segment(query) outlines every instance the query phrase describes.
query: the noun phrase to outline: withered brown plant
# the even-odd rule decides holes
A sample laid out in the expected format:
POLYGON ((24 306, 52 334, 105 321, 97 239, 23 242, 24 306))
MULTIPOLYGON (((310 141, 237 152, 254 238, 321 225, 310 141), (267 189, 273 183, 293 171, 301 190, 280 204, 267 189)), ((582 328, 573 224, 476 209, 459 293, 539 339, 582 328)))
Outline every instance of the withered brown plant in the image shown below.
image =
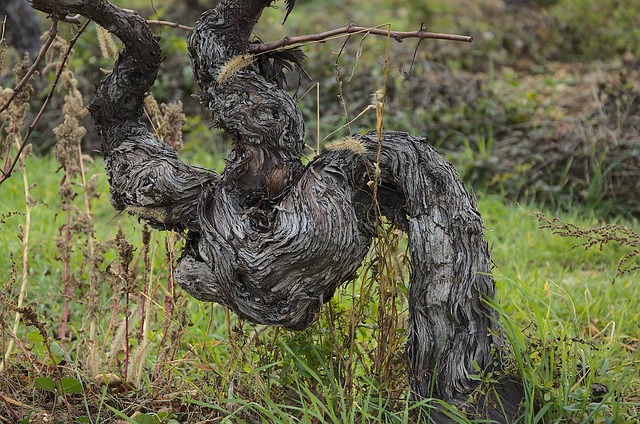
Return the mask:
POLYGON ((72 300, 74 291, 81 280, 72 269, 71 259, 73 238, 80 234, 93 234, 92 223, 90 217, 83 214, 73 202, 78 194, 75 189, 75 180, 81 172, 82 153, 80 147, 82 138, 86 133, 86 129, 79 124, 79 120, 86 112, 81 96, 76 87, 76 82, 73 75, 70 71, 62 71, 63 88, 67 90, 63 109, 64 121, 53 130, 57 140, 54 150, 55 156, 65 173, 60 183, 59 192, 66 218, 65 224, 59 228, 59 235, 56 241, 60 259, 64 267, 63 285, 64 289, 64 311, 60 331, 60 336, 62 340, 68 336, 67 328, 70 304, 72 300))
MULTIPOLYGON (((23 127, 29 99, 33 93, 33 86, 28 82, 21 92, 17 94, 7 109, 0 113, 0 156, 4 158, 3 170, 10 160, 10 154, 12 147, 18 149, 23 142, 21 131, 23 127)), ((14 309, 15 315, 11 331, 14 336, 17 332, 22 315, 21 311, 26 300, 29 272, 29 239, 31 220, 31 212, 36 203, 31 195, 27 170, 23 159, 29 154, 31 149, 25 149, 18 162, 18 166, 23 178, 25 202, 24 225, 21 225, 19 237, 22 241, 21 276, 21 282, 17 302, 14 309)), ((27 57, 14 68, 16 81, 20 81, 27 72, 29 65, 27 57)), ((3 371, 14 347, 14 337, 3 351, 3 356, 0 363, 0 371, 3 371)), ((0 102, 5 102, 14 94, 12 89, 5 89, 0 91, 0 102)))
POLYGON ((149 94, 145 99, 145 112, 155 134, 158 138, 162 139, 178 153, 183 149, 183 139, 182 135, 183 127, 186 122, 186 116, 183 111, 183 105, 181 101, 177 101, 172 103, 161 103, 159 106, 153 95, 149 94))
POLYGON ((586 229, 582 229, 576 225, 571 223, 567 223, 557 218, 550 219, 540 212, 537 216, 542 229, 549 229, 555 234, 564 237, 582 239, 574 245, 571 249, 580 248, 588 249, 595 247, 601 249, 607 244, 614 243, 631 249, 621 257, 618 263, 612 282, 613 283, 621 276, 640 269, 640 264, 637 263, 640 256, 640 235, 631 229, 625 226, 617 224, 607 224, 586 229))

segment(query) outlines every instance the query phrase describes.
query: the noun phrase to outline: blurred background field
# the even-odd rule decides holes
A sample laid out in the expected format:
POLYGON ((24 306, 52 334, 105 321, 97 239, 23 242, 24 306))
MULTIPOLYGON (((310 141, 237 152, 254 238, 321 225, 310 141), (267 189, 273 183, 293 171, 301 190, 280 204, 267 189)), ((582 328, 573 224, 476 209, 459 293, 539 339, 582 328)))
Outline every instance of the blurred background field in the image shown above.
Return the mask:
MULTIPOLYGON (((637 267, 640 165, 640 4, 633 0, 462 1, 372 0, 367 2, 300 0, 283 26, 283 1, 264 12, 255 33, 263 42, 355 24, 416 31, 422 24, 430 31, 473 35, 473 44, 431 40, 397 42, 374 36, 354 36, 303 46, 308 77, 289 74, 290 93, 297 98, 307 121, 308 159, 325 143, 342 135, 374 129, 375 111, 365 112, 375 91, 385 93, 384 127, 424 136, 455 165, 466 184, 476 192, 496 268, 497 302, 515 358, 510 365, 524 380, 531 398, 522 422, 632 422, 640 417, 640 311, 637 267), (562 237, 563 223, 547 229, 536 211, 588 231, 578 238, 562 237), (571 248, 599 236, 603 246, 571 248)), ((222 306, 198 302, 172 286, 171 269, 180 254, 180 235, 150 231, 136 218, 114 212, 108 201, 108 185, 89 116, 79 118, 88 133, 78 140, 83 149, 56 158, 52 149, 58 141, 53 131, 63 120, 66 89, 60 85, 30 138, 34 149, 11 178, 0 184, 0 282, 2 286, 0 351, 2 358, 0 420, 25 422, 51 412, 57 422, 380 422, 410 422, 414 405, 408 398, 404 360, 407 280, 410 264, 402 234, 390 228, 366 261, 357 279, 339 291, 312 328, 298 333, 240 322, 222 306), (82 164, 81 170, 70 179, 69 163, 82 164)), ((222 170, 229 142, 222 133, 209 129, 210 121, 195 100, 183 30, 155 25, 166 58, 152 93, 158 103, 181 101, 186 118, 182 156, 188 162, 222 170)), ((94 24, 89 26, 74 48, 68 64, 86 106, 94 85, 114 63, 100 53, 94 24)), ((119 3, 147 17, 191 25, 208 4, 202 1, 154 3, 140 0, 119 3)), ((48 93, 56 68, 35 75, 25 117, 16 130, 12 116, 0 115, 1 140, 21 140, 48 93)), ((3 48, 0 77, 3 89, 13 88, 21 52, 9 45, 3 48)), ((69 41, 77 27, 60 24, 59 35, 69 41)), ((43 32, 49 25, 41 15, 43 32)))

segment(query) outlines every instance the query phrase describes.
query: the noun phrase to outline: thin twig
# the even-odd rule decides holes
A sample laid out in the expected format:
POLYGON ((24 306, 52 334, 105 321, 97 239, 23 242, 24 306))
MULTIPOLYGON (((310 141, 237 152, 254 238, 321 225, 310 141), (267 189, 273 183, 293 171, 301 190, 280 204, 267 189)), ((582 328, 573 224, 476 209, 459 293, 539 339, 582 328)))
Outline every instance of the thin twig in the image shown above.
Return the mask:
POLYGON ((14 399, 9 397, 5 395, 0 395, 0 398, 10 410, 10 411, 14 417, 18 417, 15 413, 9 406, 10 405, 16 406, 24 409, 31 410, 41 410, 41 409, 31 405, 26 404, 14 399))
MULTIPOLYGON (((401 43, 406 38, 431 39, 438 39, 454 41, 469 42, 473 42, 473 37, 464 35, 429 32, 423 27, 416 31, 392 31, 379 27, 366 27, 358 26, 353 23, 347 26, 319 33, 289 37, 289 36, 277 41, 269 43, 257 43, 249 45, 249 52, 255 54, 269 52, 293 45, 303 44, 313 42, 321 42, 334 37, 345 34, 351 34, 364 33, 382 36, 388 36, 401 43)), ((147 20, 148 25, 161 25, 181 29, 187 31, 192 31, 193 27, 188 26, 169 21, 157 20, 147 20)))
POLYGON ((2 21, 2 28, 0 32, 0 49, 0 53, 2 53, 2 47, 4 46, 1 46, 4 42, 5 36, 5 30, 6 26, 7 16, 5 15, 2 21))
MULTIPOLYGON (((349 118, 349 113, 344 96, 344 93, 342 88, 343 84, 343 81, 341 77, 339 62, 343 52, 350 39, 351 35, 347 35, 336 57, 335 66, 335 77, 338 88, 338 100, 343 109, 343 115, 347 122, 347 123, 340 128, 348 127, 348 133, 352 134, 351 128, 349 126, 351 122, 349 118)), ((334 134, 337 131, 333 131, 330 135, 334 134)), ((327 136, 325 140, 329 137, 327 136)))
POLYGON ((166 26, 167 26, 184 30, 189 32, 193 30, 193 27, 188 26, 180 24, 173 22, 161 20, 146 20, 147 24, 151 25, 166 26))
MULTIPOLYGON (((91 20, 87 20, 74 37, 70 41, 67 49, 63 57, 59 68, 56 74, 53 84, 38 113, 27 130, 27 132, 17 153, 10 166, 6 169, 2 170, 2 175, 0 175, 0 185, 5 181, 11 177, 12 172, 16 165, 29 140, 30 136, 52 98, 67 60, 73 47, 81 35, 87 27, 91 20)), ((43 51, 47 51, 43 47, 43 51)))
POLYGON ((130 359, 130 348, 129 325, 130 323, 129 318, 131 314, 129 309, 130 307, 130 287, 128 287, 131 282, 127 281, 127 289, 125 292, 125 314, 124 318, 125 332, 125 355, 123 367, 123 373, 124 381, 128 382, 128 375, 130 359))
MULTIPOLYGON (((424 39, 420 39, 416 45, 414 51, 411 62, 409 70, 407 74, 406 75, 412 74, 411 73, 412 69, 415 62, 415 61, 419 47, 420 47, 420 45, 424 39)), ((422 28, 424 23, 422 23, 421 26, 422 28)))
POLYGON ((438 39, 454 41, 473 42, 473 37, 462 35, 429 32, 422 28, 417 31, 410 32, 398 31, 391 31, 378 27, 364 27, 351 24, 347 26, 319 33, 284 38, 275 42, 267 43, 251 44, 249 47, 249 52, 255 54, 269 52, 289 46, 313 42, 321 42, 334 37, 345 34, 351 34, 364 33, 389 37, 401 42, 407 38, 430 39, 438 39))
MULTIPOLYGON (((64 252, 62 254, 64 262, 64 279, 63 283, 64 299, 63 314, 60 327, 60 340, 64 341, 66 337, 66 329, 70 312, 71 290, 71 266, 70 262, 71 242, 71 217, 72 213, 71 200, 66 198, 64 206, 66 210, 66 222, 64 228, 64 252)), ((65 177, 69 182, 71 178, 69 166, 65 166, 65 177)))

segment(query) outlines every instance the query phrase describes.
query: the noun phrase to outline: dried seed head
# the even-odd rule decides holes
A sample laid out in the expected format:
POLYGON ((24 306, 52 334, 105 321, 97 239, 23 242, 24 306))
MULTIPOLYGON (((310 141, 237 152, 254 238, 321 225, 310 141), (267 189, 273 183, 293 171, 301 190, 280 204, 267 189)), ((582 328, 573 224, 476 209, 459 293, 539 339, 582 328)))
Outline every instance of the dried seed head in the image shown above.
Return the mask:
MULTIPOLYGON (((68 48, 68 43, 64 38, 60 36, 56 36, 52 42, 49 48, 45 53, 45 60, 46 64, 42 70, 42 74, 46 74, 50 72, 57 72, 64 59, 66 52, 68 48)), ((44 40, 48 37, 48 33, 44 33, 40 40, 44 40)))
POLYGON ((160 107, 163 115, 163 140, 173 148, 177 152, 181 151, 183 146, 182 129, 186 121, 186 116, 183 111, 182 101, 179 101, 169 104, 162 103, 160 107))
MULTIPOLYGON (((64 119, 53 131, 58 141, 54 147, 54 153, 58 162, 66 169, 69 177, 73 178, 81 172, 79 149, 82 139, 86 133, 85 127, 80 124, 80 120, 87 112, 82 100, 82 96, 77 87, 77 81, 73 73, 68 70, 61 72, 61 78, 63 85, 67 92, 64 98, 64 105, 63 107, 64 119)), ((73 190, 67 194, 73 197, 67 198, 70 200, 76 195, 73 190)))
POLYGON ((159 105, 151 93, 145 99, 146 112, 149 120, 153 128, 155 137, 171 146, 177 152, 181 152, 183 145, 182 130, 186 120, 186 116, 183 111, 183 106, 181 101, 168 104, 163 103, 159 105))
POLYGON ((97 34, 98 42, 103 58, 116 59, 118 52, 117 47, 110 33, 104 28, 98 25, 97 28, 97 34))
POLYGON ((371 106, 378 108, 382 106, 384 97, 384 91, 382 90, 377 90, 371 94, 371 106))
POLYGON ((127 206, 126 211, 130 214, 138 216, 144 219, 151 220, 161 223, 166 221, 168 217, 165 210, 160 207, 154 207, 132 206, 127 206))
POLYGON ((364 144, 360 141, 350 136, 345 137, 326 144, 325 147, 328 150, 350 150, 359 155, 364 155, 365 151, 364 144))
POLYGON ((223 84, 231 77, 244 68, 254 62, 254 57, 247 54, 237 55, 232 58, 222 66, 219 72, 217 80, 218 84, 223 84))

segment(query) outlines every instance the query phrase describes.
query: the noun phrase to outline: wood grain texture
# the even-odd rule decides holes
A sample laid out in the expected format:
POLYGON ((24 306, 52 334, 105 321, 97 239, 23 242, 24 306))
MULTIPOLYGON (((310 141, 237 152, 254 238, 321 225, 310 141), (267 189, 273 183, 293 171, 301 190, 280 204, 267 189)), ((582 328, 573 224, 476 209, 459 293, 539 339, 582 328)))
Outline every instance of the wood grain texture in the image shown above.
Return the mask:
MULTIPOLYGON (((188 242, 175 272, 176 282, 195 298, 227 305, 244 320, 302 330, 313 323, 323 304, 332 297, 336 289, 354 276, 374 238, 377 209, 408 234, 412 261, 409 295, 408 377, 416 397, 437 397, 456 403, 471 416, 511 422, 518 413, 523 394, 520 383, 504 379, 491 390, 483 390, 471 376, 477 367, 484 370, 499 369, 502 343, 498 316, 485 302, 495 296, 490 259, 474 197, 468 193, 453 167, 425 141, 402 132, 371 133, 355 137, 363 149, 340 149, 324 152, 305 167, 300 162, 303 148, 304 123, 299 109, 290 96, 268 77, 258 61, 235 59, 248 53, 250 32, 269 0, 224 0, 201 16, 187 42, 201 103, 210 111, 213 123, 233 137, 233 147, 222 175, 184 164, 166 143, 155 139, 140 121, 145 94, 155 80, 161 56, 157 41, 141 18, 101 0, 33 0, 36 8, 54 14, 78 13, 89 17, 119 37, 126 44, 112 73, 98 85, 90 110, 100 136, 111 186, 111 202, 116 209, 136 214, 157 228, 183 230, 188 242), (230 73, 230 64, 241 64, 230 73)), ((436 410, 429 419, 447 423, 447 418, 436 410)))

